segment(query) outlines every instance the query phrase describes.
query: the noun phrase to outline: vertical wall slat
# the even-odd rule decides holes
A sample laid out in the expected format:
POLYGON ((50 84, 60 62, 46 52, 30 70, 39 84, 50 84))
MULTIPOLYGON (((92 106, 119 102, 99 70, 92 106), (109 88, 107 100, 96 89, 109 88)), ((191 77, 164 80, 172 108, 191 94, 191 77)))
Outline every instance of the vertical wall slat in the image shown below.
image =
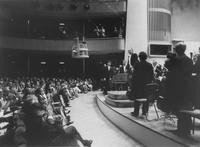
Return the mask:
POLYGON ((148 33, 149 31, 148 37, 149 35, 149 41, 158 41, 171 42, 171 15, 170 11, 171 9, 169 3, 172 0, 148 0, 149 4, 148 15, 149 27, 148 25, 149 30, 148 33))

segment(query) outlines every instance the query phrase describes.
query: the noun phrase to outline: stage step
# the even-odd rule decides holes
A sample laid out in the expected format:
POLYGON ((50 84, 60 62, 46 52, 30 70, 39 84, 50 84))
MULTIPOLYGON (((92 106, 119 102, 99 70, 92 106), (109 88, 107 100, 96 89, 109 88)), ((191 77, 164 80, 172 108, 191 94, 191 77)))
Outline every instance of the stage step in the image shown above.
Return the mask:
POLYGON ((114 107, 125 108, 129 107, 133 107, 133 103, 134 105, 133 101, 131 101, 127 99, 118 99, 118 100, 110 98, 109 96, 105 96, 105 102, 110 105, 114 107))
POLYGON ((128 100, 127 96, 126 95, 126 91, 108 91, 108 97, 115 100, 128 100))

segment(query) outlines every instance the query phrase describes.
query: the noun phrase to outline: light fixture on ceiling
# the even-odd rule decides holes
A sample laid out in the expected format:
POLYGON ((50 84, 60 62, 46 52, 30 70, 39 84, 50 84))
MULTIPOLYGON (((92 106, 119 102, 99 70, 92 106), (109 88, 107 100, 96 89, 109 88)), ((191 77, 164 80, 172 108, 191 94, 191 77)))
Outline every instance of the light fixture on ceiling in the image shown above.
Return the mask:
POLYGON ((59 26, 65 26, 65 23, 61 22, 60 24, 59 22, 59 26))
POLYGON ((85 4, 84 7, 85 10, 89 10, 90 9, 90 5, 89 4, 85 4))
POLYGON ((45 65, 47 63, 45 61, 41 61, 40 64, 45 65))
POLYGON ((59 62, 60 65, 64 65, 66 63, 62 61, 59 62))

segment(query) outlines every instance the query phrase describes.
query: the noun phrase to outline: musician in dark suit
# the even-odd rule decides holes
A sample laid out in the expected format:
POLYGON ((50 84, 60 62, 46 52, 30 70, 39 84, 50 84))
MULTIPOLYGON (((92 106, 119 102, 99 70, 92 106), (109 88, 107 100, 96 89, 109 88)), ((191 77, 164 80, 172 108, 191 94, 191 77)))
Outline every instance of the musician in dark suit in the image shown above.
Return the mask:
POLYGON ((184 135, 189 135, 190 133, 191 128, 192 124, 191 117, 182 113, 180 113, 180 110, 184 109, 185 110, 191 110, 192 108, 192 102, 191 81, 191 77, 193 69, 193 63, 191 59, 185 55, 186 45, 183 43, 178 43, 175 47, 174 49, 176 54, 176 56, 173 60, 173 64, 168 65, 169 72, 168 73, 166 79, 166 90, 167 98, 170 103, 171 108, 173 113, 177 115, 178 121, 178 126, 177 124, 178 132, 184 135))
POLYGON ((105 82, 104 81, 104 86, 103 90, 105 95, 108 93, 106 92, 110 90, 110 81, 112 77, 113 73, 113 69, 111 65, 111 61, 108 61, 106 65, 104 65, 103 72, 103 77, 105 78, 103 78, 105 82))
MULTIPOLYGON (((132 87, 133 92, 133 96, 135 99, 146 98, 147 96, 146 88, 146 84, 151 83, 153 79, 154 75, 153 74, 153 69, 152 65, 148 62, 146 61, 147 57, 147 54, 144 52, 140 52, 139 55, 140 62, 139 63, 135 65, 135 69, 133 75, 132 81, 133 89, 132 87)), ((132 112, 132 115, 137 117, 139 114, 139 112, 140 102, 136 101, 134 103, 134 112, 132 112)), ((147 100, 144 104, 143 102, 142 113, 144 115, 146 115, 148 112, 149 103, 147 100)))

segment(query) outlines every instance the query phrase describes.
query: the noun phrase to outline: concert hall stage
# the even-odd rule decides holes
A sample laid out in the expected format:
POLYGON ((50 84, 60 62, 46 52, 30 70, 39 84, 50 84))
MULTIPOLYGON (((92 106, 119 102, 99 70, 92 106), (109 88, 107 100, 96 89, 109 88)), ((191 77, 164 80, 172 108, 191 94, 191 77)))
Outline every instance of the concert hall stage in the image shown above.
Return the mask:
POLYGON ((133 102, 129 100, 125 97, 125 91, 108 91, 108 95, 98 94, 96 96, 98 106, 101 111, 110 121, 127 134, 134 139, 137 140, 145 146, 159 147, 163 146, 170 147, 179 147, 183 146, 200 147, 200 121, 196 119, 195 126, 195 132, 189 136, 178 135, 176 132, 177 119, 173 116, 167 117, 161 110, 157 109, 158 111, 159 119, 156 114, 155 109, 152 104, 149 109, 149 113, 147 119, 143 116, 135 117, 130 114, 133 112, 133 102))

